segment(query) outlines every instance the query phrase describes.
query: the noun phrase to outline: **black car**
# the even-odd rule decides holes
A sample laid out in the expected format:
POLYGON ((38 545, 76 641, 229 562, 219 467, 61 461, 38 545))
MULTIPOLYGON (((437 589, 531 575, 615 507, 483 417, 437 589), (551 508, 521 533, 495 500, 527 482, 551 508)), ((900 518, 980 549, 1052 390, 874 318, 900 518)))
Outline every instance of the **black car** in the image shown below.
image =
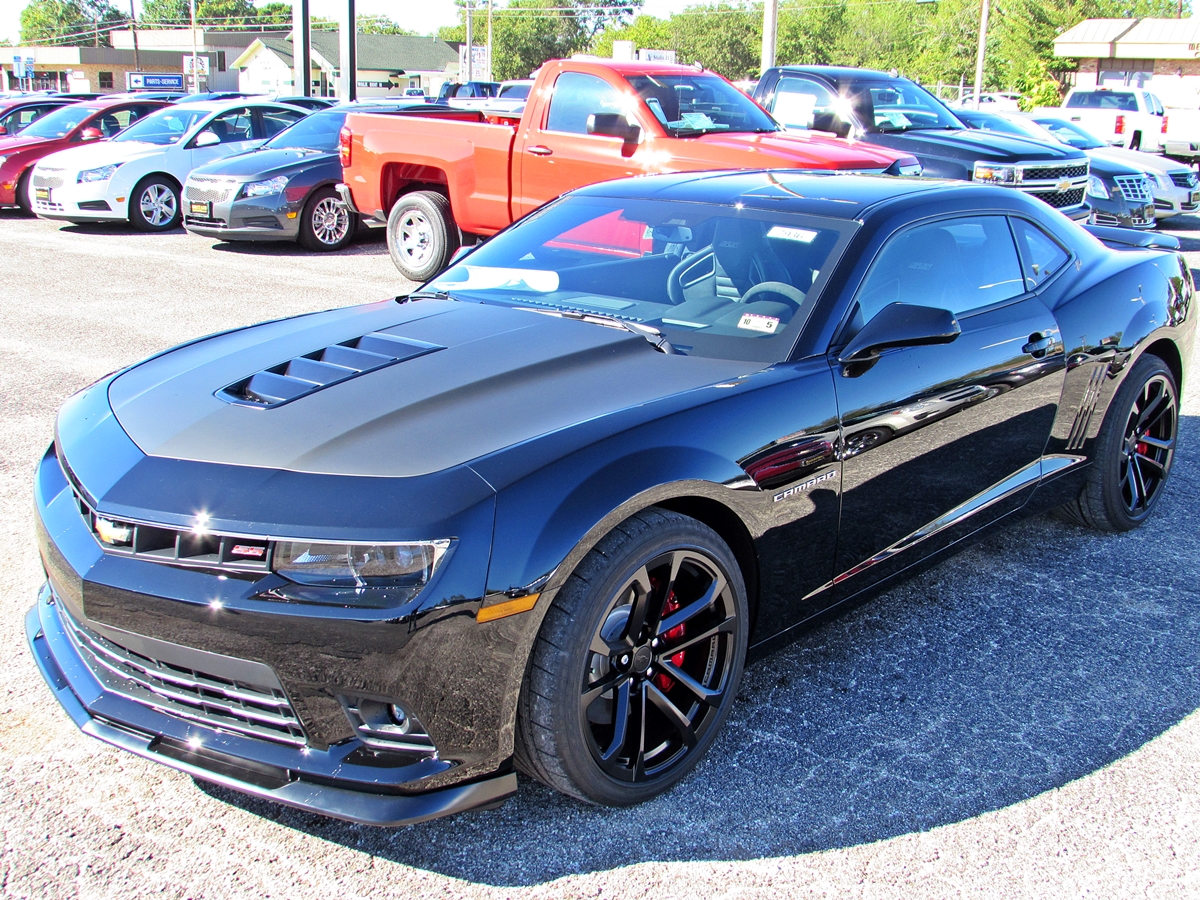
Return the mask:
MULTIPOLYGON (((1090 174, 1087 191, 1087 201, 1092 210, 1090 220, 1094 224, 1135 228, 1154 228, 1156 224, 1155 201, 1152 186, 1144 171, 1103 156, 1088 154, 1090 162, 1090 174)), ((1046 142, 1063 143, 1031 119, 1013 118, 993 113, 970 110, 958 111, 958 116, 969 128, 1001 134, 1009 134, 1046 142)))
POLYGON ((287 319, 199 339, 105 378, 67 401, 35 478, 38 543, 48 580, 25 623, 32 651, 54 695, 86 733, 204 779, 297 807, 370 824, 407 823, 498 802, 516 789, 515 769, 595 804, 632 804, 678 783, 711 745, 734 700, 747 655, 767 652, 831 609, 854 602, 998 523, 1048 507, 1104 531, 1130 530, 1148 519, 1166 488, 1176 444, 1179 397, 1195 334, 1194 283, 1181 255, 1140 249, 1177 241, 1126 229, 1097 229, 1120 253, 1020 191, 934 180, 776 171, 663 175, 606 182, 566 194, 473 250, 413 295, 287 319))
MULTIPOLYGON (((338 154, 338 134, 349 111, 397 111, 397 103, 376 107, 363 104, 344 105, 311 113, 253 151, 219 160, 192 170, 184 186, 184 227, 192 233, 227 241, 247 240, 258 241, 297 240, 309 250, 326 251, 341 249, 351 241, 359 222, 338 196, 333 186, 343 179, 338 154)), ((427 111, 427 104, 410 104, 427 111)))
POLYGON ((1088 184, 1089 160, 1082 152, 1061 144, 1052 145, 1015 136, 984 137, 969 131, 957 115, 925 89, 906 78, 870 70, 831 66, 783 66, 766 70, 752 96, 786 126, 831 132, 912 154, 921 162, 924 176, 998 184, 1031 194, 1076 220, 1088 219, 1090 212, 1085 196, 1088 184))

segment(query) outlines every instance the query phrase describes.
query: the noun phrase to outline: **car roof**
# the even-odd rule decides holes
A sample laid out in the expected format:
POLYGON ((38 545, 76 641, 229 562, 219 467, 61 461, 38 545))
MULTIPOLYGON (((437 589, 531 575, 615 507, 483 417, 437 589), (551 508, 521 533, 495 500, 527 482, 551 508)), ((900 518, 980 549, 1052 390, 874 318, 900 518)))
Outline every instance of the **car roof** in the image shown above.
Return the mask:
POLYGON ((838 66, 812 65, 788 65, 779 67, 782 71, 793 72, 801 72, 818 75, 835 82, 850 79, 861 81, 893 81, 898 79, 909 80, 903 76, 890 74, 886 72, 861 68, 838 66))
POLYGON ((953 200, 954 204, 1025 211, 1039 201, 1009 188, 975 184, 971 182, 924 178, 900 178, 894 175, 807 173, 792 169, 768 169, 755 172, 740 169, 729 172, 703 172, 645 176, 600 182, 571 192, 573 196, 668 200, 686 203, 702 203, 784 211, 856 221, 875 206, 911 199, 953 200))
POLYGON ((181 104, 172 104, 173 108, 183 108, 199 110, 205 112, 217 112, 244 107, 250 105, 261 106, 259 105, 282 107, 299 110, 299 107, 292 107, 283 102, 261 99, 256 99, 252 97, 237 97, 218 100, 197 101, 193 103, 181 104))

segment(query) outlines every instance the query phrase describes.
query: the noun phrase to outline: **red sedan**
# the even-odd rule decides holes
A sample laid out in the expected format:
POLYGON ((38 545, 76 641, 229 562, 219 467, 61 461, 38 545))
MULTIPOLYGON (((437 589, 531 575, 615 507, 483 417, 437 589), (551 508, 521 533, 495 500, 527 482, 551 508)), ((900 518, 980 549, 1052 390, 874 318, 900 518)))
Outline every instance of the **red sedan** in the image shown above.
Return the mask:
POLYGON ((133 122, 167 104, 157 101, 125 98, 118 100, 84 101, 67 105, 46 113, 17 134, 8 137, 0 136, 0 206, 18 206, 28 213, 31 209, 27 181, 34 164, 47 155, 80 143, 110 138, 133 122))
POLYGON ((10 136, 14 135, 43 115, 60 107, 78 101, 56 95, 23 95, 0 99, 0 137, 10 136))

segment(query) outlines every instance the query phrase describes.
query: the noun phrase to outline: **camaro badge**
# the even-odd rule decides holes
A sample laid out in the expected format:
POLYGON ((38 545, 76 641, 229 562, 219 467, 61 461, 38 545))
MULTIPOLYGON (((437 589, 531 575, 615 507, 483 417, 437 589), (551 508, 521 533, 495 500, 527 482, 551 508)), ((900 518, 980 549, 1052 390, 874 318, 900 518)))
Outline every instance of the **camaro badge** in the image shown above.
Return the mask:
POLYGON ((779 502, 798 493, 809 490, 819 483, 836 478, 838 474, 838 470, 834 469, 827 472, 807 480, 786 490, 774 495, 773 502, 779 502))

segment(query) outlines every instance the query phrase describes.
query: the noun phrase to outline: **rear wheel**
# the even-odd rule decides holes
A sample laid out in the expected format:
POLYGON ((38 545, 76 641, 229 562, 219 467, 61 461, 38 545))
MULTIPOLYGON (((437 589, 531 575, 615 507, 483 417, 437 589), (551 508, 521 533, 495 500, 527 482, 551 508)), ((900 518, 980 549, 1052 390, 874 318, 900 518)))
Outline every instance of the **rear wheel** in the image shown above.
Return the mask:
POLYGON ((1121 532, 1137 527, 1147 519, 1159 501, 1170 473, 1176 446, 1178 422, 1178 392, 1174 376, 1168 366, 1157 356, 1143 356, 1131 370, 1114 397, 1096 440, 1093 464, 1088 479, 1078 498, 1061 509, 1069 520, 1104 531, 1121 532))
POLYGON ((714 740, 734 701, 745 660, 748 620, 745 586, 732 552, 710 528, 693 519, 670 511, 651 509, 632 516, 607 535, 583 561, 553 601, 537 639, 518 711, 516 760, 524 772, 565 793, 592 803, 621 806, 642 802, 672 787, 694 767, 714 740))
POLYGON ((151 175, 137 184, 130 196, 129 218, 134 227, 141 231, 152 232, 166 231, 178 227, 181 219, 179 188, 171 179, 161 175, 151 175))
POLYGON ((426 281, 444 268, 459 245, 459 233, 452 217, 449 201, 442 195, 432 191, 415 191, 399 198, 389 213, 387 228, 387 241, 390 255, 395 265, 406 278, 418 282, 426 281))
POLYGON ((314 192, 302 212, 298 239, 302 246, 312 251, 330 251, 342 249, 352 240, 355 230, 354 216, 332 187, 323 187, 314 192))
POLYGON ((1141 145, 1141 132, 1135 132, 1130 140, 1129 149, 1134 150, 1139 150, 1141 145))

